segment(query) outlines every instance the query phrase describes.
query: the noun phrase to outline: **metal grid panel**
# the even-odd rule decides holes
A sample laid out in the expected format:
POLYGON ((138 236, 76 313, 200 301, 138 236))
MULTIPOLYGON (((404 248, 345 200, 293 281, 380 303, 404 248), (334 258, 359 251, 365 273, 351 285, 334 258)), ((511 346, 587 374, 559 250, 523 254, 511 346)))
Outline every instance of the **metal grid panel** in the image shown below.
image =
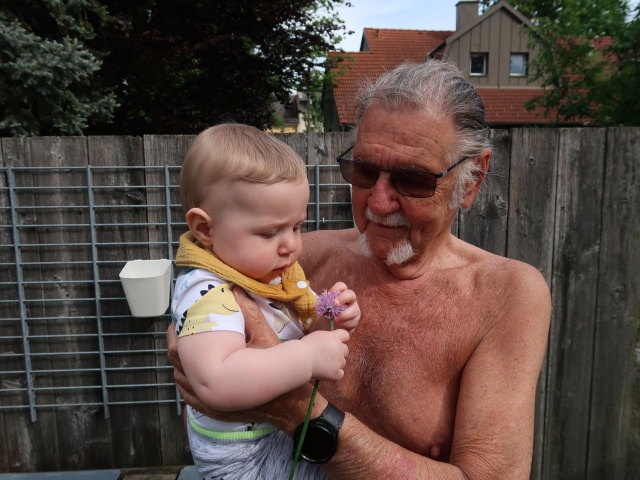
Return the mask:
MULTIPOLYGON (((36 422, 39 408, 101 406, 107 419, 112 405, 139 403, 176 403, 176 412, 181 412, 180 399, 172 379, 171 367, 166 360, 165 331, 170 320, 168 314, 152 319, 136 319, 131 316, 117 275, 128 259, 173 258, 179 236, 186 228, 178 196, 179 167, 169 166, 103 167, 93 166, 67 167, 8 167, 2 169, 6 182, 0 189, 0 237, 0 270, 2 274, 0 301, 0 409, 29 409, 31 420, 36 422)), ((343 190, 339 197, 348 199, 348 186, 341 183, 321 184, 312 179, 322 178, 324 171, 336 166, 316 165, 308 167, 312 192, 306 229, 343 228, 353 225, 344 211, 350 209, 349 201, 335 201, 335 191, 343 190), (330 202, 318 201, 328 190, 330 202), (331 219, 336 208, 343 212, 331 219)))

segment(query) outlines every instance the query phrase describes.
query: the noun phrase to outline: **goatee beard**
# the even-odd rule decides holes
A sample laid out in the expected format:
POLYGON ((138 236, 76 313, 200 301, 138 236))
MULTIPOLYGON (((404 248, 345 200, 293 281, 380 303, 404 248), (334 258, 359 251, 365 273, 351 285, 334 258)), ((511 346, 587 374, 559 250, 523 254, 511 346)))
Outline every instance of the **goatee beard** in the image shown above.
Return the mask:
MULTIPOLYGON (((406 263, 414 257, 415 252, 409 241, 403 241, 402 243, 392 248, 384 261, 385 265, 389 266, 394 265, 400 265, 406 263)), ((362 233, 358 240, 363 255, 369 258, 373 258, 373 254, 370 247, 365 233, 362 233)))

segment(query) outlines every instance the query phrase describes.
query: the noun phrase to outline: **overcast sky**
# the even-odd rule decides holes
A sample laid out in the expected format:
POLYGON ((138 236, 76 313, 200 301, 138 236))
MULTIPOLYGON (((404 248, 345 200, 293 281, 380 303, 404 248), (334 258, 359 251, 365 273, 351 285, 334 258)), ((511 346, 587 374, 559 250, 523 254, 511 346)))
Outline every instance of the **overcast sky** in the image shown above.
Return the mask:
MULTIPOLYGON (((455 30, 456 6, 459 0, 350 0, 352 7, 339 6, 338 11, 339 17, 345 21, 346 28, 356 33, 347 37, 338 47, 348 51, 358 51, 364 27, 379 28, 412 29, 429 30, 455 30)), ((631 0, 630 5, 636 5, 640 0, 631 0)))

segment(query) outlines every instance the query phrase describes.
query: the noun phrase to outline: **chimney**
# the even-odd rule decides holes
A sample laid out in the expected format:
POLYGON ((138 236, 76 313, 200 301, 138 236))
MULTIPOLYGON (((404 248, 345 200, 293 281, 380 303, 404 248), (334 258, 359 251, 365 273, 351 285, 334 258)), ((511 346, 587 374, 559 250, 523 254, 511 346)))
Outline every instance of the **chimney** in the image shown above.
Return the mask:
POLYGON ((479 16, 479 1, 473 0, 460 0, 456 5, 456 32, 465 29, 473 23, 479 16))

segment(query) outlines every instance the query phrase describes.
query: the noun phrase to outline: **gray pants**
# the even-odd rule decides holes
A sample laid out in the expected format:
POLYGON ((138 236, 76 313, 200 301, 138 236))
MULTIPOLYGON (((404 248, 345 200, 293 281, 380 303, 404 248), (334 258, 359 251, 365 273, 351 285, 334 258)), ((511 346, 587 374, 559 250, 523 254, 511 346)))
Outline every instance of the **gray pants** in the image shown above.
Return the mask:
MULTIPOLYGON (((189 443, 195 466, 204 480, 287 480, 292 463, 293 441, 286 434, 279 430, 273 432, 260 438, 247 440, 220 440, 211 438, 196 431, 188 425, 189 443)), ((326 480, 327 478, 323 471, 316 465, 300 460, 293 480, 326 480)))

